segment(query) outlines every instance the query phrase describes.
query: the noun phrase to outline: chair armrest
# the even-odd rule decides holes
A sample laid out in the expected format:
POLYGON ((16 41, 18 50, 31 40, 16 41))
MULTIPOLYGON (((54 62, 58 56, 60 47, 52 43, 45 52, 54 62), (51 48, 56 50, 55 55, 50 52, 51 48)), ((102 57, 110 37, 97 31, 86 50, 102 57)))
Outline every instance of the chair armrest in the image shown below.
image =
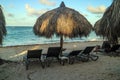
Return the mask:
POLYGON ((41 54, 41 60, 43 63, 46 59, 47 54, 41 54))
POLYGON ((67 48, 63 48, 62 51, 65 51, 66 49, 67 48))
POLYGON ((29 60, 28 59, 26 54, 24 57, 23 55, 23 61, 29 60))
POLYGON ((118 50, 115 51, 119 53, 120 53, 120 49, 118 50))

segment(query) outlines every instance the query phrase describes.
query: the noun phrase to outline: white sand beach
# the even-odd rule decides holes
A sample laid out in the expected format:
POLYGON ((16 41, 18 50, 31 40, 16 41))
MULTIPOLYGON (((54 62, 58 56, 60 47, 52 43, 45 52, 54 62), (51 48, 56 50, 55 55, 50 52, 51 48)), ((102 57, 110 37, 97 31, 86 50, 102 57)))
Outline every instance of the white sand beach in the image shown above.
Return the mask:
MULTIPOLYGON (((41 53, 46 53, 48 48, 48 47, 53 46, 59 46, 59 44, 55 43, 57 44, 48 44, 50 45, 44 44, 44 45, 42 44, 21 46, 9 47, 1 47, 0 50, 0 56, 2 59, 16 61, 18 62, 6 63, 0 66, 0 80, 120 80, 120 57, 112 57, 104 55, 102 54, 104 53, 98 53, 96 54, 100 57, 99 58, 97 61, 93 61, 89 60, 88 62, 80 62, 82 61, 76 62, 72 65, 71 65, 67 63, 63 66, 58 63, 52 63, 51 66, 44 69, 42 69, 41 64, 38 63, 40 62, 32 62, 29 67, 29 70, 25 70, 25 66, 22 61, 23 56, 26 54, 27 50, 32 49, 43 49, 43 52, 41 53)), ((83 49, 87 46, 91 46, 100 45, 103 43, 101 42, 75 42, 71 43, 64 43, 64 48, 68 49, 64 52, 69 52, 73 50, 76 50, 83 49)))

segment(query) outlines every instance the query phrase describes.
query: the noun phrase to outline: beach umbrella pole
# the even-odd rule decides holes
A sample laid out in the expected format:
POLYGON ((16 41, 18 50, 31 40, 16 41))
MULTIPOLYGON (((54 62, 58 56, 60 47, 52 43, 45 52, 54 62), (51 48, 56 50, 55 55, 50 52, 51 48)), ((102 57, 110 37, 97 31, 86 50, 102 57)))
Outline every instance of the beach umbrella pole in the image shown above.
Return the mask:
POLYGON ((62 50, 63 47, 63 36, 61 36, 60 39, 60 46, 62 50))
MULTIPOLYGON (((63 49, 63 35, 61 35, 60 40, 60 45, 61 49, 63 49)), ((61 52, 62 55, 62 50, 61 52)))

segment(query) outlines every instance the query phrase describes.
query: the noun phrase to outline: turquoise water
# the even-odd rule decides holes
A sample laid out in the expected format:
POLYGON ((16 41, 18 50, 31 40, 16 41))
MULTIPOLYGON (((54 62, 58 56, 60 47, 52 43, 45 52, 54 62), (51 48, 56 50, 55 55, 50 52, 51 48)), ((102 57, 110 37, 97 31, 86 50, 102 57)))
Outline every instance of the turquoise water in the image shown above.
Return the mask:
MULTIPOLYGON (((27 26, 7 26, 7 33, 6 37, 5 37, 3 42, 3 46, 10 46, 23 45, 38 44, 43 44, 47 43, 45 44, 50 43, 58 43, 60 39, 59 37, 53 36, 52 38, 48 39, 47 39, 44 37, 39 37, 34 35, 33 31, 33 27, 27 26)), ((78 38, 80 37, 71 39, 67 38, 64 38, 64 42, 75 42, 78 41, 76 42, 80 41, 78 42, 89 41, 96 41, 101 40, 101 38, 97 36, 96 35, 93 31, 92 31, 88 37, 86 38, 87 37, 78 38)))

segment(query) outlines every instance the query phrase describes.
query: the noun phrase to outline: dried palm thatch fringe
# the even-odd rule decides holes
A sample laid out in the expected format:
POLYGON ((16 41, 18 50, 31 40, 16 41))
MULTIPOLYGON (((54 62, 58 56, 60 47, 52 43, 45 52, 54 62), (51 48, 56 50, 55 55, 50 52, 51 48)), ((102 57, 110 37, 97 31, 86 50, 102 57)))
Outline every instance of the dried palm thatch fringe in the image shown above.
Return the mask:
POLYGON ((40 16, 37 20, 33 28, 35 34, 39 36, 45 36, 47 38, 51 38, 55 33, 57 36, 61 36, 64 35, 66 37, 72 38, 76 37, 80 37, 84 36, 87 37, 90 32, 92 28, 92 26, 85 17, 78 12, 73 9, 71 9, 65 6, 64 2, 62 2, 60 6, 60 7, 57 8, 47 12, 40 16))
MULTIPOLYGON (((97 21, 99 22, 98 26, 99 24, 99 29, 98 34, 104 36, 102 37, 107 37, 110 42, 114 44, 117 44, 118 42, 118 37, 120 37, 120 0, 113 0, 113 3, 108 7, 100 21, 97 21)), ((94 25, 96 26, 97 23, 94 25)))
POLYGON ((3 14, 1 4, 0 6, 0 46, 2 43, 2 41, 4 37, 2 36, 5 36, 7 32, 5 26, 6 22, 5 24, 5 18, 3 14))
POLYGON ((102 34, 99 28, 100 28, 100 20, 98 20, 94 25, 94 30, 96 34, 97 35, 103 36, 102 35, 102 34))
POLYGON ((101 30, 100 29, 101 25, 100 27, 100 23, 101 19, 100 19, 97 21, 96 22, 94 25, 94 30, 96 34, 97 35, 102 37, 102 35, 104 40, 105 39, 107 40, 109 40, 105 38, 107 37, 103 36, 103 35, 106 35, 102 33, 104 32, 101 30))
MULTIPOLYGON (((113 30, 109 29, 109 32, 108 34, 105 33, 104 30, 103 31, 101 27, 103 26, 100 26, 100 23, 101 19, 99 20, 95 23, 94 28, 96 35, 102 36, 104 36, 102 37, 106 39, 106 37, 108 41, 112 44, 117 44, 118 42, 118 38, 115 34, 111 32, 111 33, 110 32, 111 31, 113 30), (110 34, 110 36, 109 34, 110 33, 110 34)), ((107 32, 108 32, 108 31, 107 30, 107 32)))
POLYGON ((86 36, 90 33, 92 26, 87 20, 87 19, 76 11, 72 9, 68 8, 64 6, 63 7, 59 7, 50 11, 47 12, 39 17, 36 22, 34 26, 34 33, 39 36, 44 36, 48 38, 52 37, 53 34, 57 34, 58 36, 63 35, 66 37, 70 37, 71 38, 81 36, 79 37, 86 36))

